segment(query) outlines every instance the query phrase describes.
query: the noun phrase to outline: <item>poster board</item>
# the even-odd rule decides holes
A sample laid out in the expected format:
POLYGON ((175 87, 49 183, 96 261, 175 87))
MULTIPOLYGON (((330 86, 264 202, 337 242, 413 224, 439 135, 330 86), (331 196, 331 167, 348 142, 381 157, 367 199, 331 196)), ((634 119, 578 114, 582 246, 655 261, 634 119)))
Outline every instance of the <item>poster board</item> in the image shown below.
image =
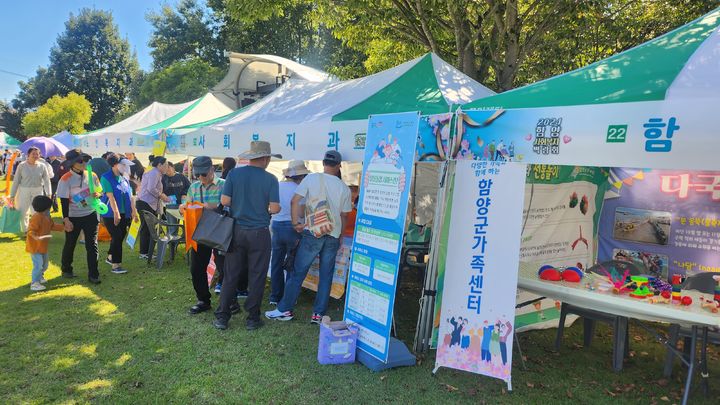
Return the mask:
POLYGON ((406 113, 374 115, 369 118, 363 168, 364 185, 361 189, 356 226, 353 243, 344 317, 346 321, 357 323, 359 327, 358 348, 382 361, 387 363, 390 334, 402 244, 408 204, 410 183, 415 159, 419 114, 415 112, 406 113))

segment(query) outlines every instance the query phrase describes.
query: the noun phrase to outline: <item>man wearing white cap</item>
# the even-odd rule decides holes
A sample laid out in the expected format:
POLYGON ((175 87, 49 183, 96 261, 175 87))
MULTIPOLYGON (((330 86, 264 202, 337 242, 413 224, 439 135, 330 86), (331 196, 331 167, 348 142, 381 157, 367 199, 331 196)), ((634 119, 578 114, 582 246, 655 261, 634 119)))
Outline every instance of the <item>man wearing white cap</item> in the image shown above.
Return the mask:
POLYGON ((225 182, 221 198, 221 202, 224 207, 230 207, 230 212, 235 221, 232 242, 226 257, 225 273, 221 291, 220 302, 213 325, 220 330, 227 329, 232 310, 232 305, 236 300, 236 287, 242 274, 248 273, 248 296, 245 302, 245 309, 248 313, 246 324, 246 330, 255 330, 262 326, 260 311, 265 285, 267 270, 270 264, 271 240, 269 228, 271 215, 280 211, 278 182, 274 175, 266 171, 272 157, 282 157, 272 154, 269 142, 253 141, 250 150, 242 154, 239 158, 250 160, 247 166, 234 168, 229 174, 225 182))

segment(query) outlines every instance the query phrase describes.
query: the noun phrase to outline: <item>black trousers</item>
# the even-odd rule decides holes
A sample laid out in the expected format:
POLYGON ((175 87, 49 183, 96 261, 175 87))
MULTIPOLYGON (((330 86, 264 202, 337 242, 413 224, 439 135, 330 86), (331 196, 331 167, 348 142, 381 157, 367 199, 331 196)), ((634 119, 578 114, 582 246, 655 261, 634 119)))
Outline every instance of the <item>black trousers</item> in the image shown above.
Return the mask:
MULTIPOLYGON (((237 288, 239 292, 248 292, 248 276, 246 272, 244 275, 241 275, 237 288)), ((216 269, 217 273, 218 271, 217 283, 222 285, 224 280, 224 268, 218 267, 216 269)), ((216 251, 216 257, 219 255, 216 251)), ((222 260, 224 261, 224 256, 222 260)))
POLYGON ((58 185, 58 182, 54 181, 51 181, 51 190, 52 208, 54 212, 58 211, 58 206, 57 197, 56 193, 58 185))
POLYGON ((88 270, 88 276, 95 279, 99 278, 98 265, 98 247, 97 238, 99 221, 95 212, 84 217, 69 217, 70 221, 73 225, 73 230, 70 232, 66 232, 61 261, 61 268, 63 273, 73 273, 73 261, 74 251, 81 231, 84 235, 88 270))
POLYGON ((260 312, 271 255, 271 239, 269 229, 265 228, 248 230, 243 228, 236 224, 234 228, 233 237, 230 249, 226 254, 224 273, 224 280, 222 286, 219 306, 215 313, 218 319, 230 320, 230 306, 235 302, 238 283, 246 274, 248 279, 249 294, 244 304, 248 320, 260 320, 260 312))
POLYGON ((219 255, 217 251, 205 245, 199 244, 197 251, 190 249, 190 269, 193 286, 196 294, 197 300, 209 304, 211 303, 211 295, 208 284, 207 275, 207 269, 212 253, 215 252, 215 258, 216 272, 224 268, 225 256, 219 255))
POLYGON ((152 209, 149 204, 141 200, 136 200, 136 208, 140 216, 141 224, 138 232, 139 254, 148 254, 150 242, 150 233, 147 225, 141 211, 147 211, 156 216, 156 210, 152 209))
POLYGON ((111 237, 111 239, 108 253, 111 257, 111 262, 114 264, 122 264, 123 243, 128 231, 131 222, 130 218, 125 217, 125 215, 121 213, 121 218, 119 223, 115 226, 114 218, 103 217, 103 223, 107 229, 111 237))

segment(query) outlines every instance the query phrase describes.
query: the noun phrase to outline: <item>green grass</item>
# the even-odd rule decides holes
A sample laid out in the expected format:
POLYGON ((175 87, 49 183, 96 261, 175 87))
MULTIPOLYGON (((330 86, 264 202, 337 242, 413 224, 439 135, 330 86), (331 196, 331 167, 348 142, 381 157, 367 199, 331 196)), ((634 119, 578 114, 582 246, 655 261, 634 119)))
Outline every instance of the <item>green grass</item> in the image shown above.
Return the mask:
MULTIPOLYGON (((101 286, 87 284, 83 245, 76 249, 76 280, 60 279, 59 260, 64 236, 58 232, 50 242, 49 290, 36 293, 29 291, 31 262, 22 242, 12 235, 0 235, 0 397, 4 403, 323 403, 340 401, 351 403, 615 403, 679 402, 681 386, 678 365, 672 380, 661 379, 664 349, 640 329, 631 329, 632 358, 627 359, 623 373, 612 373, 610 362, 610 329, 599 325, 596 340, 590 349, 581 348, 581 322, 568 329, 561 353, 552 352, 555 330, 521 333, 520 338, 529 368, 524 372, 516 358, 513 373, 513 392, 506 392, 504 382, 444 368, 433 377, 434 355, 421 356, 421 365, 373 374, 362 365, 322 366, 317 363, 317 327, 309 324, 313 293, 303 292, 298 309, 299 319, 291 322, 268 322, 265 327, 253 332, 245 331, 241 316, 232 319, 228 331, 213 330, 211 313, 191 317, 186 311, 195 301, 187 267, 182 259, 158 272, 127 252, 126 267, 131 271, 125 275, 110 274, 108 265, 101 263, 101 286)), ((402 281, 396 310, 400 337, 411 345, 418 310, 419 282, 412 272, 402 281)), ((694 403, 717 403, 720 369, 717 350, 711 349, 711 393, 707 399, 698 391, 692 397, 694 403)), ((341 318, 343 302, 332 299, 330 316, 341 318)), ((108 247, 104 242, 100 247, 101 257, 108 247)))

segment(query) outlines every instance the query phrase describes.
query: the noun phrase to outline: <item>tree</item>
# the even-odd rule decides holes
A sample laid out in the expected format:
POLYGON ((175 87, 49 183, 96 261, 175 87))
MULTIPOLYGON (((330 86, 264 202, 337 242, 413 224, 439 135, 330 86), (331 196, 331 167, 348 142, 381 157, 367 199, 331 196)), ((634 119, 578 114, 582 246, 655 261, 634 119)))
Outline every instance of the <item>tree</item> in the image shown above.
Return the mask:
POLYGON ((65 24, 66 30, 58 37, 56 45, 51 49, 49 71, 53 72, 61 95, 73 92, 84 95, 92 103, 93 113, 89 128, 94 129, 108 125, 116 114, 126 104, 130 84, 138 69, 136 54, 131 53, 128 41, 120 37, 111 13, 105 11, 83 8, 77 16, 71 14, 70 18, 65 24))
POLYGON ((9 133, 19 139, 24 140, 23 136, 22 121, 22 116, 17 109, 13 108, 12 105, 0 100, 0 127, 3 127, 5 132, 9 133))
POLYGON ((140 108, 150 104, 154 101, 166 103, 182 103, 200 97, 222 78, 225 73, 224 69, 211 66, 208 62, 198 59, 192 59, 174 63, 164 69, 153 72, 147 75, 140 87, 138 97, 133 103, 140 108))
POLYGON ((26 133, 33 136, 38 135, 49 136, 64 130, 77 134, 85 132, 84 126, 91 121, 92 111, 90 102, 83 96, 71 91, 67 96, 63 97, 58 95, 52 97, 35 111, 26 114, 23 119, 23 123, 26 133))
POLYGON ((152 48, 153 66, 155 70, 163 69, 177 62, 197 58, 205 61, 214 66, 224 66, 227 62, 224 56, 224 50, 219 38, 217 23, 214 17, 206 8, 199 5, 196 0, 182 0, 174 9, 166 4, 159 13, 149 13, 145 18, 150 22, 154 29, 148 44, 152 48))

